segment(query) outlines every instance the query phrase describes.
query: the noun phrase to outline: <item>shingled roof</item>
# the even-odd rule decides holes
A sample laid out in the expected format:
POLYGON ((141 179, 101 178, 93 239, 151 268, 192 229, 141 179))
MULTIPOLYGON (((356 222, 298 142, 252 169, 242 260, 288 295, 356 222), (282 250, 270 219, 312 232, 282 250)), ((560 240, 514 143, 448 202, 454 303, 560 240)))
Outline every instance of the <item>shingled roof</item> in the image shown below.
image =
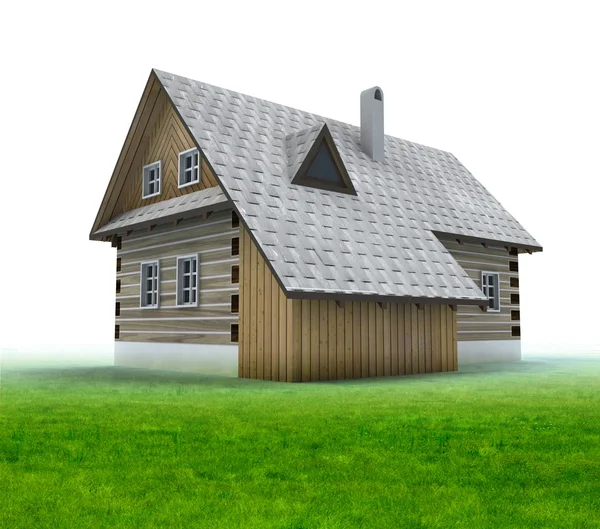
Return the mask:
POLYGON ((461 164, 453 154, 385 135, 385 160, 374 162, 360 147, 361 128, 161 71, 153 70, 219 181, 224 193, 232 202, 288 296, 336 297, 369 295, 370 299, 409 298, 416 300, 442 300, 479 304, 487 299, 433 233, 445 233, 503 243, 531 250, 541 250, 540 245, 461 164), (324 124, 328 127, 336 147, 356 191, 355 195, 291 184, 293 169, 297 168, 324 124))
POLYGON ((214 211, 227 208, 230 203, 219 187, 211 187, 190 193, 121 213, 110 219, 110 221, 91 234, 92 238, 97 239, 122 232, 124 228, 130 229, 140 229, 155 224, 160 221, 162 223, 177 219, 197 216, 206 211, 214 211))

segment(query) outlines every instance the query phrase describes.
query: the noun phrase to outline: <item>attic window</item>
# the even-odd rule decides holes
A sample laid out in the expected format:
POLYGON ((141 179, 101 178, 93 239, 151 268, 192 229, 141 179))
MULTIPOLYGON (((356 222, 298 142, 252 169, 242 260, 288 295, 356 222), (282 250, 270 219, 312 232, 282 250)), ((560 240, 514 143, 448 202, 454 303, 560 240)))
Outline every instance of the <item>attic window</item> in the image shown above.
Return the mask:
POLYGON ((374 99, 380 101, 382 101, 382 94, 380 89, 376 89, 374 95, 374 99))
POLYGON ((143 175, 142 198, 144 199, 159 195, 161 191, 161 162, 159 161, 154 163, 144 166, 143 171, 143 175))
POLYGON ((199 151, 195 148, 179 153, 179 188, 187 186, 196 183, 200 181, 199 171, 200 165, 199 151))
POLYGON ((352 183, 336 148, 327 125, 323 125, 323 128, 305 158, 297 173, 293 178, 292 183, 322 189, 340 192, 350 194, 356 194, 352 183))

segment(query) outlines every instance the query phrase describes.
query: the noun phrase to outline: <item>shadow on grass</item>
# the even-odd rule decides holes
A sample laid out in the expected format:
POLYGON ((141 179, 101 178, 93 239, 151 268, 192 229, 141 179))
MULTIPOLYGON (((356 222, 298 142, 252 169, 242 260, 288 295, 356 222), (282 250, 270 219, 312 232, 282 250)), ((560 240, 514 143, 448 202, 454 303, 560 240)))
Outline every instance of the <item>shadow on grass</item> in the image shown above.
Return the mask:
POLYGON ((113 366, 103 366, 99 367, 66 367, 20 368, 4 369, 2 374, 23 380, 44 377, 66 381, 79 382, 124 382, 153 384, 210 385, 222 387, 234 387, 242 385, 261 383, 266 384, 267 382, 211 374, 183 373, 170 371, 154 370, 113 366))
MULTIPOLYGON (((0 375, 21 380, 46 378, 77 382, 114 382, 157 385, 161 384, 168 385, 172 384, 206 386, 212 386, 222 388, 249 387, 247 386, 270 388, 286 386, 302 387, 307 384, 291 384, 233 377, 223 375, 190 373, 112 366, 90 366, 86 367, 21 367, 3 368, 0 375)), ((441 377, 460 377, 475 377, 493 373, 500 374, 531 374, 562 370, 585 372, 589 368, 600 373, 600 358, 588 359, 566 358, 543 358, 510 362, 490 362, 460 366, 459 371, 452 372, 365 378, 314 382, 308 385, 338 385, 403 384, 439 382, 441 377)))

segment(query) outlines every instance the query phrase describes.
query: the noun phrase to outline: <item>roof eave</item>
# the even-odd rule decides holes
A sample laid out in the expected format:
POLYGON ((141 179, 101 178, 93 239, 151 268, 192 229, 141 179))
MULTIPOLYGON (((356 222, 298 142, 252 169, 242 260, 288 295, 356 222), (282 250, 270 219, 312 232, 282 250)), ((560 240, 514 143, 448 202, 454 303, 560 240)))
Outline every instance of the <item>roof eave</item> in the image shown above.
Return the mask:
POLYGON ((286 289, 286 296, 291 299, 320 300, 330 300, 352 302, 352 301, 365 302, 392 303, 423 304, 452 305, 468 305, 481 306, 488 303, 488 298, 450 298, 428 297, 395 296, 391 295, 369 294, 331 292, 295 290, 286 289))
POLYGON ((519 242, 495 239, 463 235, 455 233, 436 230, 430 230, 436 236, 451 237, 462 241, 469 242, 490 244, 501 245, 521 249, 530 253, 543 251, 543 247, 539 245, 527 244, 519 242))
POLYGON ((228 200, 186 211, 167 215, 154 219, 148 219, 140 222, 106 230, 99 229, 89 234, 89 240, 97 240, 101 241, 106 237, 121 234, 133 230, 137 230, 168 223, 176 220, 192 218, 200 216, 205 213, 231 209, 232 203, 228 200))

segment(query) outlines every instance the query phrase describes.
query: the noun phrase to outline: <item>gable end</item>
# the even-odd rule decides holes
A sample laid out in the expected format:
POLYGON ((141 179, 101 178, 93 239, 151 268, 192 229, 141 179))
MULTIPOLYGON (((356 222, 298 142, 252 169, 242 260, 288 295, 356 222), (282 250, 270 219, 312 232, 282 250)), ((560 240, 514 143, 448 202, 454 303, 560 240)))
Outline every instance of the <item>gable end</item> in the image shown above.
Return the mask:
POLYGON ((184 123, 159 79, 153 71, 150 75, 95 220, 91 233, 106 225, 110 220, 123 213, 212 187, 218 186, 216 176, 199 149, 199 181, 185 186, 179 186, 179 161, 180 153, 198 148, 195 140, 184 123), (146 197, 143 188, 144 167, 160 162, 160 192, 146 197))

